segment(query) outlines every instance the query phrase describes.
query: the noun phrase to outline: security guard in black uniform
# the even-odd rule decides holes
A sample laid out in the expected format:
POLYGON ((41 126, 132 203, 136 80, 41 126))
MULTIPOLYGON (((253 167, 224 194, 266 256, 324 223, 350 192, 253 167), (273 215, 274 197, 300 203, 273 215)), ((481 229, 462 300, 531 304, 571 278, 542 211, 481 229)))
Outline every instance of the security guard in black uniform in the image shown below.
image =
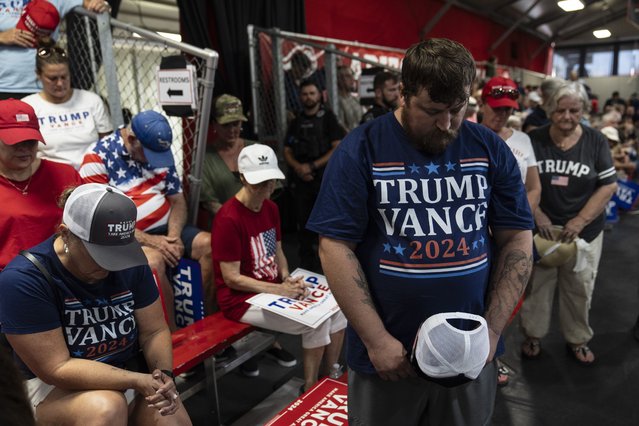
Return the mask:
POLYGON ((315 82, 308 80, 301 83, 300 88, 300 98, 303 107, 302 111, 289 125, 285 141, 284 156, 292 172, 289 180, 295 200, 299 242, 300 267, 318 272, 320 265, 316 247, 317 234, 307 230, 305 226, 318 194, 325 166, 334 150, 345 135, 344 129, 340 126, 334 113, 323 106, 321 102, 321 94, 320 90, 315 82))
POLYGON ((399 86, 399 79, 396 74, 386 71, 381 71, 375 75, 373 86, 375 97, 375 103, 362 117, 360 124, 367 122, 387 113, 395 110, 398 106, 400 97, 399 86))

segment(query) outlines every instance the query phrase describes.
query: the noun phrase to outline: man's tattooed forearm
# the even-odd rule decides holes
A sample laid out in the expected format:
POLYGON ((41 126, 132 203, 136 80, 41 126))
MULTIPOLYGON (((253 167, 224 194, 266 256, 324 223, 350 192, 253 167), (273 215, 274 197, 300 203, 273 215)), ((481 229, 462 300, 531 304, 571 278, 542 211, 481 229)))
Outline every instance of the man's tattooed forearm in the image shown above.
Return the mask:
POLYGON ((349 260, 355 261, 357 266, 357 275, 353 277, 353 279, 359 289, 361 289, 365 297, 360 301, 363 303, 375 309, 370 292, 369 286, 366 279, 364 272, 357 258, 354 253, 350 253, 346 256, 348 256, 349 260))

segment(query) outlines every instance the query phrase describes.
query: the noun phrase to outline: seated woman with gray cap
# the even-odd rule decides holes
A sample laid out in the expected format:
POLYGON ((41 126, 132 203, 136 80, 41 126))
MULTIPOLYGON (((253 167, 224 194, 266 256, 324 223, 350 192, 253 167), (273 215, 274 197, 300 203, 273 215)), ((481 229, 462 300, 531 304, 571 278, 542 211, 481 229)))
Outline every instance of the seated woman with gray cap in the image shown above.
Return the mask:
POLYGON ((57 234, 15 257, 0 275, 0 325, 16 355, 20 368, 27 378, 26 387, 38 422, 45 424, 94 424, 98 418, 101 424, 123 425, 128 424, 179 425, 191 424, 172 379, 172 357, 170 332, 164 320, 161 302, 144 254, 135 238, 136 208, 134 203, 118 190, 101 184, 85 184, 74 189, 64 203, 63 219, 57 234), (140 348, 151 373, 125 370, 126 364, 138 355, 140 348))
POLYGON ((275 179, 284 179, 284 175, 278 167, 276 155, 270 147, 260 144, 253 144, 241 150, 238 160, 238 168, 243 186, 237 194, 225 203, 215 216, 212 235, 212 251, 219 306, 227 318, 271 330, 302 336, 305 390, 309 389, 317 380, 323 357, 329 368, 338 361, 341 350, 347 320, 339 310, 315 329, 247 303, 247 299, 258 293, 278 294, 291 299, 302 299, 308 295, 308 289, 301 276, 291 278, 281 242, 280 216, 277 205, 269 199, 275 187, 275 179))

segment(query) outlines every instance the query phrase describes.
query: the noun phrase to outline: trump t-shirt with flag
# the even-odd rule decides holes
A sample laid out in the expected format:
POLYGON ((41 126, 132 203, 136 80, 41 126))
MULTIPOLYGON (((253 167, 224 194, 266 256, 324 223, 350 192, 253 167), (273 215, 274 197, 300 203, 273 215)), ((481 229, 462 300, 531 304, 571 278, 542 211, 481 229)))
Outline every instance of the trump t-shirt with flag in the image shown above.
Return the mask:
POLYGON ((262 281, 273 283, 281 283, 276 256, 277 241, 281 241, 280 214, 277 205, 269 200, 265 200, 259 212, 255 212, 243 205, 240 201, 233 197, 224 204, 215 216, 211 236, 212 252, 218 305, 226 317, 233 320, 239 321, 250 306, 246 301, 256 293, 239 291, 232 289, 225 284, 220 268, 220 262, 240 262, 240 274, 262 281))
MULTIPOLYGON (((332 155, 325 174, 320 193, 306 228, 329 238, 356 243, 355 252, 365 274, 375 307, 387 331, 402 342, 409 354, 419 325, 427 318, 437 313, 457 311, 483 315, 491 267, 491 244, 489 229, 532 229, 533 223, 517 162, 506 144, 493 132, 479 125, 463 121, 458 136, 441 155, 428 156, 414 148, 392 112, 352 130, 332 155)), ((348 365, 357 372, 374 374, 374 370, 362 341, 349 325, 347 332, 348 365)), ((344 271, 356 277, 357 271, 344 271)))
MULTIPOLYGON (((571 219, 576 217, 598 187, 616 182, 617 178, 608 143, 604 135, 597 131, 582 125, 582 134, 577 143, 566 151, 559 149, 552 140, 549 132, 550 124, 531 131, 530 135, 537 160, 542 188, 542 192, 539 207, 549 218, 554 225, 564 225, 571 219)), ((585 227, 578 236, 588 242, 596 238, 603 229, 605 222, 605 215, 603 212, 585 227)))

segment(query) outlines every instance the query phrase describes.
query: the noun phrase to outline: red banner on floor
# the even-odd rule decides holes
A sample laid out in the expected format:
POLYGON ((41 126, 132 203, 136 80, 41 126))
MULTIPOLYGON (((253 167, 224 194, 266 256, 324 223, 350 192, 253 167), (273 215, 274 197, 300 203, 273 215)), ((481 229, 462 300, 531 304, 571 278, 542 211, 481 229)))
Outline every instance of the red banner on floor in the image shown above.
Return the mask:
POLYGON ((296 425, 305 426, 313 426, 348 425, 347 406, 347 385, 342 382, 327 378, 325 378, 303 395, 292 403, 266 424, 266 426, 292 426, 296 425))

